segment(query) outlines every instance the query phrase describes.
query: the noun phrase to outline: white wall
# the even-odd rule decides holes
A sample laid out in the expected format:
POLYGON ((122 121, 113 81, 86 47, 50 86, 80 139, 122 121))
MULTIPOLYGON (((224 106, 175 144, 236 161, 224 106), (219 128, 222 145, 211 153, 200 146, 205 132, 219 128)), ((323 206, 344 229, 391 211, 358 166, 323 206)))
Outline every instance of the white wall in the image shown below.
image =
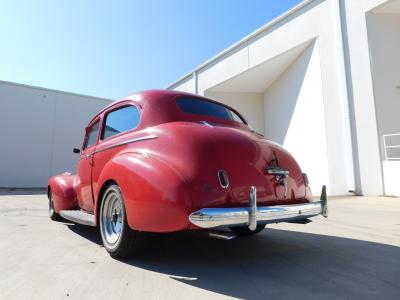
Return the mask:
POLYGON ((347 43, 344 48, 345 54, 348 59, 346 62, 349 74, 348 83, 351 87, 351 91, 350 100, 353 108, 352 123, 354 130, 353 140, 355 144, 359 169, 359 187, 357 187, 357 191, 362 194, 369 195, 383 195, 383 183, 381 159, 380 154, 378 134, 371 69, 367 29, 366 15, 370 10, 388 1, 382 0, 339 0, 342 7, 342 16, 344 23, 345 36, 347 43))
POLYGON ((395 196, 400 197, 400 188, 399 179, 400 161, 383 161, 383 166, 385 181, 385 195, 390 196, 395 196))
POLYGON ((322 185, 328 185, 328 189, 335 184, 335 179, 329 180, 328 170, 327 143, 322 85, 318 44, 307 48, 296 60, 264 93, 265 136, 283 145, 287 150, 293 154, 303 171, 307 173, 313 193, 318 195, 322 185))
POLYGON ((219 101, 232 107, 242 114, 254 130, 259 133, 264 134, 264 102, 262 93, 256 93, 224 92, 206 91, 205 96, 215 100, 219 101))
POLYGON ((14 84, 0 81, 0 138, 1 142, 0 153, 0 187, 19 187, 23 188, 36 187, 45 187, 50 176, 65 171, 75 172, 76 164, 79 156, 71 151, 75 147, 80 148, 83 138, 84 128, 93 116, 98 111, 111 102, 102 99, 14 84))
MULTIPOLYGON (((385 134, 400 133, 400 119, 399 115, 400 111, 400 14, 392 14, 370 13, 367 19, 369 40, 371 56, 373 84, 378 127, 378 131, 381 143, 381 151, 383 154, 382 135, 385 134)), ((400 149, 397 149, 397 153, 391 153, 400 157, 400 149)))
POLYGON ((180 82, 178 86, 171 88, 173 89, 185 92, 192 93, 196 93, 196 79, 194 76, 194 74, 191 74, 193 75, 180 82))

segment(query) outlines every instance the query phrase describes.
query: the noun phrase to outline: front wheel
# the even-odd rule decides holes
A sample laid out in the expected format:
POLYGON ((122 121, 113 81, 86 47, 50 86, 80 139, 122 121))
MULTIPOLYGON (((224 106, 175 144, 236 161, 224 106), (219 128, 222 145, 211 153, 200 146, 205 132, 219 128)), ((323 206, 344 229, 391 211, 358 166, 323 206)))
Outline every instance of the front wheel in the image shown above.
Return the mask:
POLYGON ((50 216, 51 220, 56 221, 61 219, 60 215, 57 213, 56 212, 54 208, 54 203, 52 193, 50 190, 48 197, 49 214, 49 218, 50 216))
POLYGON ((256 229, 254 231, 250 230, 247 226, 233 227, 228 228, 234 233, 237 235, 242 236, 247 236, 256 234, 262 231, 266 226, 265 224, 263 225, 257 225, 256 229))
POLYGON ((99 219, 102 242, 105 248, 110 255, 115 258, 124 258, 132 254, 139 233, 132 230, 127 223, 126 212, 122 193, 118 185, 112 184, 107 189, 103 196, 101 204, 99 219))

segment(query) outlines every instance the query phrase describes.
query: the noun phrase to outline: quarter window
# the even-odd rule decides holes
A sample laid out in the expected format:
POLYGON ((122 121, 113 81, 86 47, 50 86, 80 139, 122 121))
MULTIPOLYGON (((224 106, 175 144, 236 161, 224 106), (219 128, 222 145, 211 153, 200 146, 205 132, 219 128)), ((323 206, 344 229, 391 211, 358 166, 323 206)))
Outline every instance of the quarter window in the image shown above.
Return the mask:
POLYGON ((136 128, 139 124, 140 119, 140 115, 138 109, 134 106, 126 106, 113 111, 107 114, 103 131, 102 138, 103 140, 120 133, 136 128))
POLYGON ((90 127, 87 131, 87 135, 86 141, 84 147, 84 149, 92 146, 96 144, 98 135, 99 127, 99 121, 98 121, 90 127))

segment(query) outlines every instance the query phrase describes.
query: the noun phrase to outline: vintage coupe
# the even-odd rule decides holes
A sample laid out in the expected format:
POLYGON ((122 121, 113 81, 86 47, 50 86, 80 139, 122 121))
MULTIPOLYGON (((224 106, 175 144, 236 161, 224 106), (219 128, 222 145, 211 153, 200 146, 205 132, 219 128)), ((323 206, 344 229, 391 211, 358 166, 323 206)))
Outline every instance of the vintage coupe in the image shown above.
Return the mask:
POLYGON ((325 188, 323 186, 320 201, 313 201, 307 178, 291 155, 279 145, 266 139, 261 135, 253 131, 246 121, 236 110, 218 102, 199 96, 175 91, 153 90, 138 93, 113 103, 99 112, 86 127, 82 149, 74 149, 80 156, 76 175, 65 173, 52 177, 48 184, 49 211, 51 219, 65 218, 74 222, 92 226, 99 226, 104 247, 114 257, 124 257, 130 255, 142 232, 170 232, 188 229, 214 229, 229 228, 235 235, 250 235, 261 231, 269 223, 285 222, 308 223, 309 218, 321 214, 327 217, 327 205, 325 188))

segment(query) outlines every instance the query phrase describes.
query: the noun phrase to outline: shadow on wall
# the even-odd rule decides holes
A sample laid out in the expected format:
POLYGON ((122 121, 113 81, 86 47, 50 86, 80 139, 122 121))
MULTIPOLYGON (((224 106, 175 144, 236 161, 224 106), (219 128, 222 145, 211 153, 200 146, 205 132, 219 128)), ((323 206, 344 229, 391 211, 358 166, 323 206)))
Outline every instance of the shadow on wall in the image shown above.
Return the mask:
MULTIPOLYGON (((171 278, 192 286, 225 295, 245 299, 293 299, 300 295, 306 299, 376 299, 381 296, 387 299, 397 299, 400 294, 400 248, 393 246, 351 239, 273 229, 267 229, 257 236, 226 241, 218 240, 207 237, 204 232, 185 232, 166 234, 149 234, 135 257, 121 262, 139 268, 167 275, 171 278)), ((68 225, 69 229, 92 242, 102 244, 97 229, 77 225, 68 225)))
MULTIPOLYGON (((389 13, 371 13, 367 14, 366 21, 368 32, 368 39, 370 50, 371 68, 377 121, 378 125, 379 139, 382 154, 385 152, 382 135, 388 134, 399 133, 400 129, 399 115, 400 107, 400 61, 399 57, 400 49, 400 13, 393 12, 389 13)), ((389 157, 400 157, 400 148, 388 148, 389 157)), ((397 137, 387 138, 388 144, 399 144, 397 137)))
POLYGON ((283 145, 289 129, 305 78, 308 67, 313 53, 315 42, 315 40, 310 46, 306 48, 286 70, 268 87, 264 93, 265 125, 265 135, 266 137, 283 145))

